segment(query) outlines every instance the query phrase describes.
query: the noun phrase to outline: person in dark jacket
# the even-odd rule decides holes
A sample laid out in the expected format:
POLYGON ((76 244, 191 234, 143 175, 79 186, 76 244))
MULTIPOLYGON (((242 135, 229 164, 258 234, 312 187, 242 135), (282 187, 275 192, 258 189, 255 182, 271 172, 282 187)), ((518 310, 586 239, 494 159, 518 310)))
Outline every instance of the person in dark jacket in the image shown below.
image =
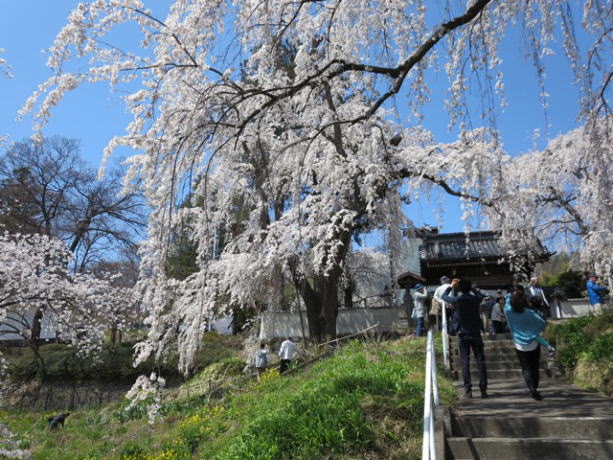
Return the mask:
POLYGON ((484 296, 478 291, 472 288, 472 282, 466 278, 458 280, 454 280, 449 288, 443 294, 442 299, 452 305, 455 327, 458 334, 464 386, 464 398, 472 398, 472 388, 470 370, 470 353, 471 347, 474 354, 479 373, 479 386, 482 398, 487 398, 487 373, 484 352, 484 347, 481 335, 483 327, 480 315, 480 305, 484 296))

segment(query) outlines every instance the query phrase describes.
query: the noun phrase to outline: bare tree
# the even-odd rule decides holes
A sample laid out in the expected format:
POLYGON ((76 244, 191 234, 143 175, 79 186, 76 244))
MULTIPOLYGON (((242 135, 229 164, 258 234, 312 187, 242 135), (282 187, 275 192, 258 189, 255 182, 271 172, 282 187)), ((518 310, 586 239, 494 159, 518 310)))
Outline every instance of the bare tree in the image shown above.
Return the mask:
MULTIPOLYGON (((137 192, 122 193, 121 171, 113 171, 103 180, 98 180, 94 170, 79 157, 79 141, 60 137, 53 137, 40 142, 27 140, 13 144, 0 159, 0 225, 11 233, 41 234, 62 240, 68 247, 73 256, 71 268, 73 272, 83 272, 97 260, 111 258, 126 248, 134 252, 134 247, 144 227, 144 205, 137 192)), ((44 306, 40 306, 31 322, 33 340, 39 339, 44 306)))

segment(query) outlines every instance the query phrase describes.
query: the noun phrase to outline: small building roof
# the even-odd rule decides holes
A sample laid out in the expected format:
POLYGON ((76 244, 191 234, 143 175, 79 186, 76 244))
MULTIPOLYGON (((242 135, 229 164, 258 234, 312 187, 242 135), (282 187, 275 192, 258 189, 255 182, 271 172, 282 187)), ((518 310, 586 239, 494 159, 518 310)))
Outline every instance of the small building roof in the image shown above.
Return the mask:
POLYGON ((487 259, 491 260, 503 257, 504 253, 499 247, 496 236, 495 231, 480 231, 467 234, 463 233, 455 233, 431 235, 424 235, 419 257, 423 260, 434 261, 452 260, 487 259))
POLYGON ((422 283, 422 284, 426 282, 426 278, 423 277, 411 271, 407 271, 399 275, 397 281, 399 286, 403 288, 409 288, 418 283, 422 283))

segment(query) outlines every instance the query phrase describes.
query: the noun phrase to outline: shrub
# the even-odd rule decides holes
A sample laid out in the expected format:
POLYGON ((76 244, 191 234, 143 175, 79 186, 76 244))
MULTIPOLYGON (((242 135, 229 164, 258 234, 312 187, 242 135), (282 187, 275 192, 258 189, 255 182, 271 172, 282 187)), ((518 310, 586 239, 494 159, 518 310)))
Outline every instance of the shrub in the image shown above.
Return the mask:
POLYGON ((557 277, 557 284, 563 292, 566 298, 578 298, 583 296, 583 290, 585 292, 586 280, 582 272, 572 270, 568 270, 561 273, 557 277))
POLYGON ((545 334, 555 345, 558 351, 556 359, 564 375, 576 382, 608 393, 611 389, 608 382, 613 366, 613 311, 609 310, 595 316, 586 316, 564 321, 563 323, 550 325, 545 334), (594 375, 585 375, 590 372, 594 375))
MULTIPOLYGON (((66 382, 93 380, 104 382, 111 382, 115 385, 130 385, 140 374, 150 374, 153 369, 169 381, 184 381, 184 376, 178 372, 178 353, 171 353, 164 362, 157 363, 151 358, 135 368, 133 364, 134 343, 123 343, 116 345, 105 343, 96 358, 83 358, 77 355, 77 350, 68 344, 52 344, 41 345, 39 350, 46 367, 46 378, 50 380, 59 380, 66 382)), ((233 336, 222 336, 214 332, 208 332, 203 335, 202 346, 196 354, 192 369, 195 373, 218 361, 232 358, 242 346, 241 339, 233 336)), ((11 347, 2 350, 8 360, 11 380, 17 382, 30 380, 37 375, 39 368, 32 351, 28 348, 18 348, 11 347)), ((225 363, 226 369, 237 369, 236 361, 225 363)))

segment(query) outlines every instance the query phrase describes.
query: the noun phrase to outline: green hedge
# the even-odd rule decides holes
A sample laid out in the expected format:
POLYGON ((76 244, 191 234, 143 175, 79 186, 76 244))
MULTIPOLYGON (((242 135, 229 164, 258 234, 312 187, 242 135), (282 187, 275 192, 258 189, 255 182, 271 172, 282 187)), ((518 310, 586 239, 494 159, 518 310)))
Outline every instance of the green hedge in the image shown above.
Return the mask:
MULTIPOLYGON (((183 380, 183 376, 177 370, 178 356, 176 352, 170 354, 164 362, 155 364, 151 358, 137 368, 133 368, 134 343, 123 343, 118 345, 104 344, 100 353, 95 359, 79 357, 75 348, 67 344, 50 343, 40 346, 39 350, 46 367, 45 379, 58 380, 69 383, 74 381, 93 380, 104 382, 111 382, 115 385, 130 384, 141 374, 153 371, 170 379, 183 380)), ((231 336, 222 336, 213 331, 204 334, 201 350, 197 352, 193 367, 193 372, 198 372, 212 363, 235 356, 237 351, 242 347, 241 338, 231 336)), ((28 381, 39 375, 39 368, 31 349, 22 347, 5 347, 1 350, 8 363, 10 379, 15 382, 28 381)))
POLYGON ((556 361, 565 376, 576 383, 599 390, 610 395, 613 391, 613 310, 609 310, 595 316, 586 316, 548 325, 545 336, 557 347, 556 361))

